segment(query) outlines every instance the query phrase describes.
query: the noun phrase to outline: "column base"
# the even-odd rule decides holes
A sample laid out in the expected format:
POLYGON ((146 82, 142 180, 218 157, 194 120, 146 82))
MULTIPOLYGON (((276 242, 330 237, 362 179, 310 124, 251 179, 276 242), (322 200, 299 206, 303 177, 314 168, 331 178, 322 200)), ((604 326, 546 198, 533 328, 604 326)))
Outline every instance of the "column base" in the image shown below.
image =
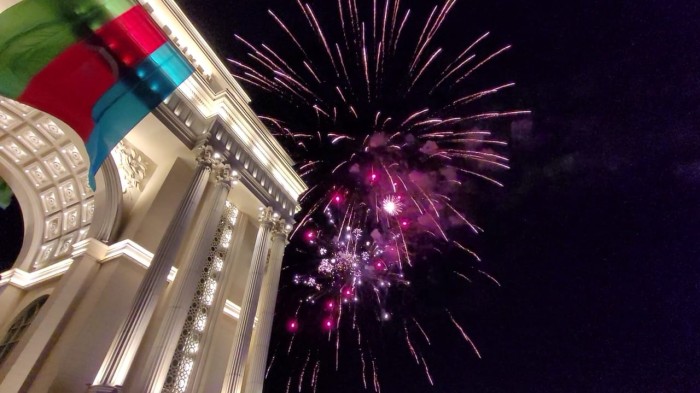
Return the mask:
POLYGON ((92 385, 88 387, 87 393, 121 393, 122 391, 122 386, 99 385, 98 385, 92 385))

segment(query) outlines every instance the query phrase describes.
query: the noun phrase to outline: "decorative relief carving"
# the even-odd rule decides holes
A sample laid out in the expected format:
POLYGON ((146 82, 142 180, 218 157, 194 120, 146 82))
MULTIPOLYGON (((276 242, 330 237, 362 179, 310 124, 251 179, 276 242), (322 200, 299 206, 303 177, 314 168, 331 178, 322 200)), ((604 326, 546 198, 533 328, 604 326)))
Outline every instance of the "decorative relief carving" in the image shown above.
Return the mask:
POLYGON ((34 245, 27 257, 33 258, 32 266, 40 268, 48 265, 57 259, 61 259, 71 252, 73 244, 87 235, 94 213, 93 192, 87 184, 87 158, 77 147, 78 137, 63 131, 50 117, 31 108, 8 99, 0 98, 0 154, 23 175, 22 181, 32 185, 27 190, 31 198, 39 203, 36 220, 35 230, 41 234, 41 241, 34 245))
POLYGON ((214 156, 214 152, 213 147, 207 144, 203 144, 205 145, 200 146, 198 154, 196 158, 196 162, 201 165, 205 166, 211 169, 215 163, 214 156))
POLYGON ((83 202, 82 209, 82 221, 83 225, 85 225, 91 223, 93 219, 94 213, 94 199, 90 199, 90 200, 83 202))
POLYGON ((266 226, 271 227, 278 218, 278 216, 274 213, 273 212, 272 208, 268 207, 267 207, 260 209, 260 212, 258 216, 258 220, 261 224, 266 226))
POLYGON ((60 178, 68 174, 68 170, 62 161, 59 157, 57 153, 52 153, 42 160, 53 177, 56 178, 60 178))
POLYGON ((45 119, 37 124, 37 128, 50 138, 56 140, 63 138, 65 134, 56 123, 49 119, 45 119))
POLYGON ((79 207, 77 206, 63 212, 63 232, 66 233, 74 230, 78 228, 80 224, 79 215, 79 207))
POLYGON ((55 256, 58 257, 68 254, 72 250, 72 246, 74 243, 77 234, 74 232, 69 234, 62 237, 59 241, 55 256))
POLYGON ((5 112, 4 111, 0 111, 0 125, 3 129, 7 129, 12 127, 16 122, 14 118, 5 112))
POLYGON ((84 228, 79 231, 78 230, 78 235, 76 239, 76 243, 86 239, 89 231, 89 228, 84 228))
POLYGON ((40 198, 41 198, 43 206, 44 206, 44 210, 47 215, 52 214, 59 210, 60 206, 56 190, 52 187, 51 189, 41 194, 40 198))
POLYGON ((34 163, 26 168, 25 170, 33 184, 38 188, 42 188, 46 185, 50 183, 51 181, 49 177, 45 172, 43 168, 40 163, 34 163))
POLYGON ((17 112, 24 116, 28 115, 30 113, 35 110, 31 107, 13 100, 3 100, 3 102, 2 103, 7 105, 15 111, 13 112, 17 112))
POLYGON ((85 162, 84 158, 78 149, 74 144, 70 143, 62 148, 62 152, 65 159, 73 165, 73 167, 81 167, 85 162))
POLYGON ((286 240, 290 232, 291 232, 292 226, 283 219, 278 219, 273 222, 271 231, 273 239, 280 238, 286 240))
POLYGON ((202 272, 193 300, 188 311, 187 317, 179 338, 176 352, 173 355, 162 392, 167 393, 186 393, 191 372, 194 366, 207 323, 208 318, 212 313, 211 307, 214 300, 220 277, 228 251, 229 242, 224 242, 224 237, 227 231, 231 232, 235 224, 238 212, 237 208, 227 202, 225 210, 221 218, 211 245, 211 250, 207 258, 206 265, 202 272))
POLYGON ((56 214, 46 220, 45 225, 44 236, 45 240, 50 240, 55 238, 59 236, 61 231, 61 214, 56 214))
POLYGON ((78 202, 80 198, 77 191, 77 187, 73 179, 65 182, 59 186, 60 193, 63 201, 63 206, 69 206, 78 202))
POLYGON ((21 162, 30 157, 14 140, 10 140, 5 143, 3 147, 0 151, 4 151, 7 156, 11 159, 16 162, 21 162))
POLYGON ((123 141, 121 141, 112 151, 112 156, 119 170, 123 192, 133 189, 142 191, 146 181, 149 167, 152 163, 139 151, 123 141))
POLYGON ((29 129, 21 133, 21 141, 29 148, 36 152, 44 148, 48 145, 44 140, 39 134, 34 132, 33 130, 29 129))
POLYGON ((227 185, 230 187, 231 185, 236 184, 239 180, 239 174, 235 171, 232 170, 230 164, 223 164, 219 163, 216 167, 216 181, 227 185))
POLYGON ((39 253, 37 257, 37 262, 41 264, 42 263, 50 259, 53 254, 54 251, 58 242, 58 241, 55 240, 44 244, 41 248, 39 253))
POLYGON ((81 195, 82 195, 84 199, 91 197, 94 193, 94 192, 90 187, 87 174, 87 170, 78 177, 80 188, 81 195))

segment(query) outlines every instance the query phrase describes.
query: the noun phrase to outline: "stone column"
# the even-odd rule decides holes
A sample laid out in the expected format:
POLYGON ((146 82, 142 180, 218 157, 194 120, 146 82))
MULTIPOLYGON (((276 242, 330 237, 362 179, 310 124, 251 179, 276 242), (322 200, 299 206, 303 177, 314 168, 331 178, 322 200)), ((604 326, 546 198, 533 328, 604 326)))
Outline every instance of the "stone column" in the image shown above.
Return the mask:
POLYGON ((235 179, 229 165, 218 162, 215 166, 216 182, 211 197, 203 208, 203 212, 206 216, 204 230, 196 234, 196 248, 191 260, 184 269, 182 269, 175 280, 172 290, 172 300, 168 309, 164 314, 156 341, 153 347, 145 369, 147 378, 144 387, 138 390, 143 392, 158 393, 162 390, 170 365, 172 357, 175 352, 181 332, 201 276, 204 269, 208 263, 208 257, 211 252, 212 242, 221 219, 232 183, 235 179))
POLYGON ((89 388, 88 392, 111 393, 120 391, 154 311, 159 297, 162 293, 166 283, 167 276, 175 259, 185 233, 189 230, 197 207, 201 199, 213 165, 213 149, 209 146, 203 146, 197 158, 198 164, 193 178, 155 253, 150 266, 137 291, 134 302, 125 320, 120 327, 93 383, 89 388))
POLYGON ((270 257, 269 247, 271 230, 278 216, 272 213, 272 209, 268 207, 263 210, 259 217, 260 224, 245 290, 241 306, 241 312, 234 336, 222 393, 239 393, 242 386, 244 370, 254 323, 254 318, 256 313, 264 269, 270 257))
POLYGON ((239 260, 240 250, 243 244, 248 220, 247 215, 238 213, 231 239, 223 266, 219 276, 218 285, 215 295, 209 310, 209 318, 200 338, 200 350, 197 352, 193 362, 193 366, 188 383, 188 387, 187 392, 198 392, 203 393, 207 392, 205 387, 208 370, 216 360, 210 358, 208 355, 211 351, 214 344, 214 335, 218 325, 222 319, 227 318, 224 314, 224 310, 227 299, 227 288, 233 279, 235 267, 241 262, 239 260))
POLYGON ((253 339, 246 377, 246 384, 245 393, 262 393, 263 386, 266 369, 270 339, 282 264, 285 248, 288 243, 287 237, 291 228, 284 220, 280 220, 273 226, 270 259, 265 269, 265 277, 257 314, 258 324, 253 339))

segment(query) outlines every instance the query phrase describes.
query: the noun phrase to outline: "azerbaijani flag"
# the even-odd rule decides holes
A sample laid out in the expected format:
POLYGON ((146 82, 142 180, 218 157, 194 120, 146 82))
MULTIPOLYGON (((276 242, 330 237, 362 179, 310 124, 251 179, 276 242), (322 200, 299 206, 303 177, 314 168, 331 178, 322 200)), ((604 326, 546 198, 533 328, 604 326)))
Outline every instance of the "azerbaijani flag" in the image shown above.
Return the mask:
POLYGON ((91 188, 95 188, 94 175, 115 145, 140 121, 175 90, 194 70, 167 38, 142 7, 128 0, 24 0, 0 13, 0 94, 47 112, 71 126, 83 139, 90 157, 89 180, 91 188))

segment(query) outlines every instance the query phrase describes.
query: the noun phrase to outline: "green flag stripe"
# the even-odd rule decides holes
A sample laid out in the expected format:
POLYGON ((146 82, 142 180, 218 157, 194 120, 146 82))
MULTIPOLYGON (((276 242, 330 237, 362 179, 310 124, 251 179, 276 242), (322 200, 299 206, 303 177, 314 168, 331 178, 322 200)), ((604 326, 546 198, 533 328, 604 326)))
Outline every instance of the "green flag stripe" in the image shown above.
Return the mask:
POLYGON ((12 191, 5 181, 0 177, 0 208, 5 209, 11 204, 12 200, 12 195, 13 195, 12 191))
POLYGON ((97 29, 133 6, 129 0, 24 0, 0 14, 0 94, 13 98, 19 97, 30 80, 52 60, 72 44, 82 39, 89 31, 97 29))

